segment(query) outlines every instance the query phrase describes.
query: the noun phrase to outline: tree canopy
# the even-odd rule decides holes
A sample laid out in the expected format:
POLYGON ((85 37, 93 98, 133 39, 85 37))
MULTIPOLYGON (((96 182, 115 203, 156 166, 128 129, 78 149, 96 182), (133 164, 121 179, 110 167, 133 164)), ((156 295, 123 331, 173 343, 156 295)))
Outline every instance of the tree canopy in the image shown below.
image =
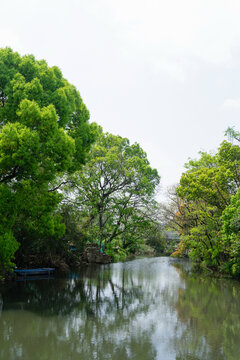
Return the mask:
MULTIPOLYGON (((148 222, 148 208, 153 200, 155 189, 158 184, 160 179, 156 170, 150 167, 146 154, 137 143, 130 145, 129 140, 122 137, 100 132, 97 141, 92 147, 86 165, 78 172, 71 177, 71 181, 75 189, 75 202, 77 203, 82 215, 83 223, 88 228, 89 238, 112 249, 113 245, 118 248, 127 251, 139 241, 138 236, 141 235, 141 228, 146 226, 148 222)), ((69 190, 72 193, 73 188, 70 186, 69 190)))
POLYGON ((240 176, 240 146, 230 142, 224 141, 220 146, 216 154, 211 154, 200 152, 200 160, 190 160, 186 166, 187 171, 182 174, 178 188, 177 186, 178 208, 176 212, 175 219, 179 232, 182 238, 179 248, 175 255, 181 253, 188 253, 191 258, 202 263, 206 266, 220 269, 231 273, 240 274, 239 260, 238 235, 238 215, 240 176))
POLYGON ((2 268, 8 267, 15 252, 20 243, 32 241, 30 234, 35 233, 44 238, 49 236, 58 238, 64 232, 64 227, 54 212, 61 199, 61 195, 51 190, 51 182, 60 174, 66 172, 70 173, 81 168, 91 144, 94 140, 94 132, 88 122, 89 118, 89 113, 76 88, 63 77, 61 71, 55 66, 49 67, 44 60, 37 61, 33 55, 22 56, 8 48, 0 49, 0 195, 1 193, 0 206, 2 215, 0 221, 0 262, 2 268))

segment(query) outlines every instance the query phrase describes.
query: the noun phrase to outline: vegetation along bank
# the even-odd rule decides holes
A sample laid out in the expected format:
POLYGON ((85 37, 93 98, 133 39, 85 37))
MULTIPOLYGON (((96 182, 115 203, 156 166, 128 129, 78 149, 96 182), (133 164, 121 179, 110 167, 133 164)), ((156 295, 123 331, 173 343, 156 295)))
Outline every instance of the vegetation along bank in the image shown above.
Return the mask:
POLYGON ((151 254, 166 253, 175 256, 187 256, 204 267, 236 277, 240 276, 240 189, 240 134, 232 128, 226 131, 230 141, 223 141, 215 154, 201 152, 199 159, 189 161, 178 185, 169 192, 169 204, 158 204, 155 196, 160 180, 157 171, 150 166, 147 156, 138 143, 130 144, 129 139, 104 132, 98 124, 89 122, 90 115, 77 89, 67 81, 57 66, 49 67, 44 60, 36 60, 33 55, 22 56, 8 48, 0 49, 0 253, 0 277, 15 267, 52 266, 63 269, 79 264, 87 249, 91 248, 113 260, 121 260, 132 254, 151 254), (166 240, 169 233, 174 234, 172 241, 166 240))

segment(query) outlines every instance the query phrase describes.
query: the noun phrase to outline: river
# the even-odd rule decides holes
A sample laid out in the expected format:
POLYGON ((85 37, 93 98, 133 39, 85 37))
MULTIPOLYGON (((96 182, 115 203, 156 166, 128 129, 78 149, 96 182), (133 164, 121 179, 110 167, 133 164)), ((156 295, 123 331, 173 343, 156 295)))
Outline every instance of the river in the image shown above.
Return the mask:
POLYGON ((72 273, 68 277, 43 280, 21 281, 5 285, 0 288, 0 360, 7 360, 106 360, 156 360, 160 359, 167 360, 240 360, 240 283, 234 280, 217 278, 192 273, 190 262, 186 260, 179 260, 165 257, 137 259, 133 261, 83 269, 78 273, 72 273))

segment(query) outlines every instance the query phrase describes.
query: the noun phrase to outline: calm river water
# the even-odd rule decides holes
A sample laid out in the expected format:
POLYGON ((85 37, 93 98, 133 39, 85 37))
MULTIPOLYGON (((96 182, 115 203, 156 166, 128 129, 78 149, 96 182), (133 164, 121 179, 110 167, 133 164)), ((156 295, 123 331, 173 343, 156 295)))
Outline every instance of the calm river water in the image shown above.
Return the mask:
POLYGON ((92 360, 96 359, 123 360, 153 360, 157 359, 170 360, 224 360, 240 360, 240 283, 227 279, 219 279, 192 274, 190 262, 161 257, 140 259, 129 262, 89 268, 65 278, 19 282, 0 288, 0 359, 7 360, 92 360))

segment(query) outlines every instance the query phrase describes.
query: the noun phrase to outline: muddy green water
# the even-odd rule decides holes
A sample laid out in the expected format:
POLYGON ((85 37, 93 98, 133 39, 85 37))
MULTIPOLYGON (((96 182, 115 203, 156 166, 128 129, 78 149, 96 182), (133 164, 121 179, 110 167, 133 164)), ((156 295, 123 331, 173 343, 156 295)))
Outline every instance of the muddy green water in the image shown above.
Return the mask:
POLYGON ((7 360, 76 360, 108 359, 115 360, 152 360, 156 359, 171 360, 175 359, 190 360, 203 360, 240 359, 240 283, 227 279, 219 279, 192 274, 190 262, 161 257, 136 260, 129 262, 89 268, 82 271, 78 274, 72 274, 67 278, 18 282, 0 288, 0 359, 7 360))

